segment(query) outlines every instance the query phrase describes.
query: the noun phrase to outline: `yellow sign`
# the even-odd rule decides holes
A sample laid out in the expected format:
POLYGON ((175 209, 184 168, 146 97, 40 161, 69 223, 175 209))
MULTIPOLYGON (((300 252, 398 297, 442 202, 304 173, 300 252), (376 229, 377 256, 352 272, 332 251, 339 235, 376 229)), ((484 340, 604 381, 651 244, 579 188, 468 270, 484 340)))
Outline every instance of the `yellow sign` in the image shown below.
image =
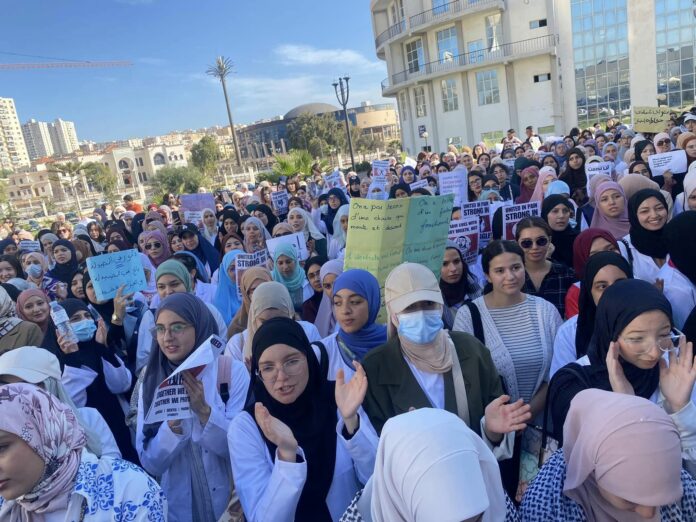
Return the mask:
POLYGON ((664 132, 666 127, 666 123, 670 116, 671 109, 667 106, 653 107, 635 106, 633 109, 633 130, 640 132, 644 132, 655 133, 664 132))

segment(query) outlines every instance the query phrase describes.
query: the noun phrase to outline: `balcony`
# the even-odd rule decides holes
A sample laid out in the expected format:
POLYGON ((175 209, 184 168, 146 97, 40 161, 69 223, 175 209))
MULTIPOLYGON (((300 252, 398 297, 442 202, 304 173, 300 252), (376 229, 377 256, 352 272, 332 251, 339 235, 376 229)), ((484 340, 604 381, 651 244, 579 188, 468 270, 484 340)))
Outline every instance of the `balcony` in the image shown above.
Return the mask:
POLYGON ((407 20, 403 19, 395 24, 391 26, 384 31, 376 38, 375 43, 376 48, 378 49, 385 43, 389 40, 404 32, 406 27, 406 21, 407 20))
POLYGON ((383 96, 392 96, 396 94, 396 90, 409 82, 437 77, 487 66, 536 55, 555 52, 556 35, 546 35, 530 39, 502 44, 491 50, 481 50, 465 53, 431 62, 419 65, 417 69, 413 68, 399 72, 384 80, 381 85, 383 96))
POLYGON ((443 5, 438 6, 410 17, 409 22, 410 30, 422 29, 423 27, 432 23, 438 23, 444 20, 448 20, 465 11, 467 11, 463 14, 471 14, 495 8, 503 10, 505 5, 503 0, 455 0, 443 5))

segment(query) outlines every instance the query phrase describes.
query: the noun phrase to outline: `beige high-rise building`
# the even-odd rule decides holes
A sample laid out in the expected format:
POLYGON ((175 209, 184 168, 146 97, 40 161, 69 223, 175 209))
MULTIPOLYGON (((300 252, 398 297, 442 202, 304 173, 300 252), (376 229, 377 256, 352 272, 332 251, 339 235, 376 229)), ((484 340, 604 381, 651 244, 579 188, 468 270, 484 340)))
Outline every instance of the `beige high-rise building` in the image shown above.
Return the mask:
POLYGON ((30 162, 22 131, 17 114, 13 98, 0 98, 0 169, 6 169, 14 171, 22 167, 29 166, 30 162))
POLYGON ((63 120, 57 117, 53 123, 49 124, 49 129, 55 153, 61 155, 67 155, 79 149, 79 145, 74 122, 63 120))
POLYGON ((51 138, 50 129, 50 123, 42 122, 32 119, 22 125, 22 131, 30 159, 35 160, 44 157, 51 156, 55 153, 51 138))

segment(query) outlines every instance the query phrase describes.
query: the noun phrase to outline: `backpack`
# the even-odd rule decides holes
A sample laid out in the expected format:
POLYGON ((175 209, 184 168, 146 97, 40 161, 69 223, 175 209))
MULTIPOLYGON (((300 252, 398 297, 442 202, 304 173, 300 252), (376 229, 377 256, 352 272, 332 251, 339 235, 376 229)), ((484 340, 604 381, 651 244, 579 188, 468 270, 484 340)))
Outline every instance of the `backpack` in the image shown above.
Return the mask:
POLYGON ((477 306, 473 301, 466 301, 462 304, 466 305, 469 309, 471 316, 474 335, 481 343, 485 345, 485 337, 483 325, 481 316, 480 311, 477 306))

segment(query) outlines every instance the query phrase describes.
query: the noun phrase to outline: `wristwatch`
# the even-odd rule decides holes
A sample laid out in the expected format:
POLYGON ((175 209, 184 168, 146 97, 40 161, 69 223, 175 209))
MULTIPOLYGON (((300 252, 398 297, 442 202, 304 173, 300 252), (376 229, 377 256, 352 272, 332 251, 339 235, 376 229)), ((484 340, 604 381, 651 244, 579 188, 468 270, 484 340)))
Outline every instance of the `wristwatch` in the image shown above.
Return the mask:
POLYGON ((122 324, 122 320, 121 319, 116 313, 112 314, 111 319, 112 324, 120 325, 122 324))

